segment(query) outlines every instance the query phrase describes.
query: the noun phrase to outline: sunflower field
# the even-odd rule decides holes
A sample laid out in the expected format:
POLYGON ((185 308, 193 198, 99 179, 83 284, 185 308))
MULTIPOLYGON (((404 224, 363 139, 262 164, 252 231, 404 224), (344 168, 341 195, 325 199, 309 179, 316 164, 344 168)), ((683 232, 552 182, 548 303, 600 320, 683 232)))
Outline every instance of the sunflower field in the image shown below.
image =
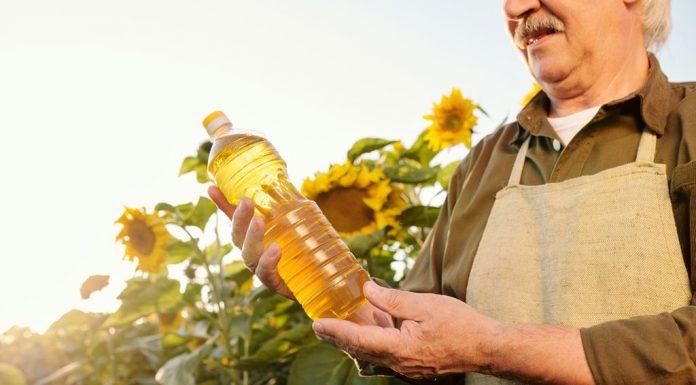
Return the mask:
MULTIPOLYGON (((16 326, 0 336, 0 385, 117 385, 126 384, 155 385, 287 384, 291 385, 360 384, 400 384, 400 380, 388 377, 360 377, 352 359, 340 350, 317 339, 311 328, 311 322, 298 304, 271 292, 257 282, 241 261, 231 244, 222 243, 218 228, 219 222, 228 220, 208 197, 201 197, 191 203, 156 203, 150 208, 127 208, 117 221, 116 240, 124 245, 126 259, 137 263, 137 271, 119 296, 120 308, 112 314, 95 314, 72 310, 53 323, 45 333, 39 334, 16 326)), ((305 180, 301 187, 303 194, 315 201, 369 274, 396 288, 409 270, 440 210, 426 201, 445 192, 451 175, 459 163, 440 164, 434 159, 443 150, 460 143, 469 149, 478 116, 486 112, 454 89, 423 118, 431 123, 409 147, 394 138, 362 138, 349 147, 345 163, 335 164, 305 180)), ((181 163, 180 174, 194 173, 203 191, 210 182, 206 168, 212 143, 204 142, 181 163)), ((109 276, 92 276, 85 281, 81 291, 84 298, 108 284, 109 276)))

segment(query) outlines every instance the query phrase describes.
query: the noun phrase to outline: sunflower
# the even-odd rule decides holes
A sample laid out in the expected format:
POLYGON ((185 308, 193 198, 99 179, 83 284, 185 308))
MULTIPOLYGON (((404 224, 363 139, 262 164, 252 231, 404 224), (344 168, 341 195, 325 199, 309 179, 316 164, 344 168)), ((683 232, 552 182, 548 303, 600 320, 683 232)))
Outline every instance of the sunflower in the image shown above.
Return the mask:
POLYGON ((539 84, 535 82, 532 87, 534 87, 532 89, 522 101, 521 104, 523 107, 527 105, 541 90, 542 89, 540 85, 539 84))
POLYGON ((471 148, 471 141, 472 131, 477 122, 477 117, 472 113, 479 107, 470 100, 464 98, 458 88, 454 88, 449 96, 443 95, 442 99, 440 104, 434 104, 433 111, 433 115, 424 115, 424 119, 432 121, 432 123, 427 130, 424 138, 427 142, 428 148, 436 152, 442 149, 458 143, 464 143, 467 148, 471 148))
POLYGON ((125 255, 132 262, 136 257, 138 260, 138 269, 144 272, 153 273, 159 272, 165 263, 165 258, 170 238, 169 234, 165 228, 164 220, 156 215, 146 213, 144 209, 135 209, 126 207, 124 212, 119 219, 115 222, 124 225, 116 239, 126 246, 125 255))
POLYGON ((398 224, 396 218, 407 206, 401 190, 392 184, 390 180, 378 169, 371 170, 363 164, 354 165, 348 162, 343 164, 332 165, 327 172, 320 172, 316 173, 313 180, 306 178, 302 186, 302 192, 306 197, 315 201, 329 221, 341 236, 353 236, 367 234, 388 226, 396 227, 398 224))

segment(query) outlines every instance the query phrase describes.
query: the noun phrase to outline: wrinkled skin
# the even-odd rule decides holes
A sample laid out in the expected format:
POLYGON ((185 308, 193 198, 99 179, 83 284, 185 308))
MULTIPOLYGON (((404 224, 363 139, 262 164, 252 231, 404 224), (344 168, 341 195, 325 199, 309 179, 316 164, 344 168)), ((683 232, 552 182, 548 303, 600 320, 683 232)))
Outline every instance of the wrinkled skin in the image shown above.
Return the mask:
POLYGON ((356 358, 389 368, 405 376, 417 379, 451 373, 483 370, 486 360, 484 349, 492 344, 484 339, 502 332, 502 325, 496 321, 480 314, 464 303, 454 298, 441 295, 414 293, 381 287, 369 281, 364 288, 364 292, 372 304, 395 317, 403 320, 399 328, 384 328, 376 326, 359 326, 348 321, 332 319, 317 320, 312 326, 319 337, 335 344, 356 358), (451 328, 455 325, 471 325, 455 331, 451 328), (458 360, 451 359, 459 356, 458 360))

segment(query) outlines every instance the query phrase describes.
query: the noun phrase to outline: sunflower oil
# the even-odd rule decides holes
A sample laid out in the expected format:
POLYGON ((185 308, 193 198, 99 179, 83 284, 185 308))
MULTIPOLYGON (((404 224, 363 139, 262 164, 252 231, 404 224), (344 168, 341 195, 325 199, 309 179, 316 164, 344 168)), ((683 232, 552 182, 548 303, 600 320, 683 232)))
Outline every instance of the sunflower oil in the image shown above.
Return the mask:
POLYGON ((213 141, 209 160, 208 171, 229 202, 236 205, 245 195, 254 202, 256 214, 261 216, 266 220, 265 248, 274 242, 280 246, 281 256, 278 267, 279 274, 311 319, 328 317, 353 320, 360 323, 371 323, 369 311, 365 310, 367 301, 362 293, 362 287, 369 277, 314 202, 305 198, 289 181, 285 163, 270 143, 258 135, 233 129, 231 123, 223 113, 218 111, 209 115, 203 122, 213 141))

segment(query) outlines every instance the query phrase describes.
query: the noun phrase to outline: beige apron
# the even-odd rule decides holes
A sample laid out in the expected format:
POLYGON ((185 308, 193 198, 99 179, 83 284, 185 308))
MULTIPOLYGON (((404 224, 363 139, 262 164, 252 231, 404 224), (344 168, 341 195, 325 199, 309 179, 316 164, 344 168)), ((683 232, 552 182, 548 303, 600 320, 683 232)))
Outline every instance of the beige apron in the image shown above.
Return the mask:
MULTIPOLYGON (((653 164, 657 137, 646 128, 641 136, 636 162, 606 170, 597 174, 539 186, 519 185, 529 140, 525 141, 518 153, 508 185, 498 193, 474 260, 467 288, 466 302, 483 313, 505 322, 544 324, 559 324, 584 327, 611 320, 670 311, 689 304, 691 295, 687 271, 683 261, 673 216, 664 164, 653 164)), ((467 375, 466 384, 510 384, 514 383, 489 376, 474 373, 467 375)))

